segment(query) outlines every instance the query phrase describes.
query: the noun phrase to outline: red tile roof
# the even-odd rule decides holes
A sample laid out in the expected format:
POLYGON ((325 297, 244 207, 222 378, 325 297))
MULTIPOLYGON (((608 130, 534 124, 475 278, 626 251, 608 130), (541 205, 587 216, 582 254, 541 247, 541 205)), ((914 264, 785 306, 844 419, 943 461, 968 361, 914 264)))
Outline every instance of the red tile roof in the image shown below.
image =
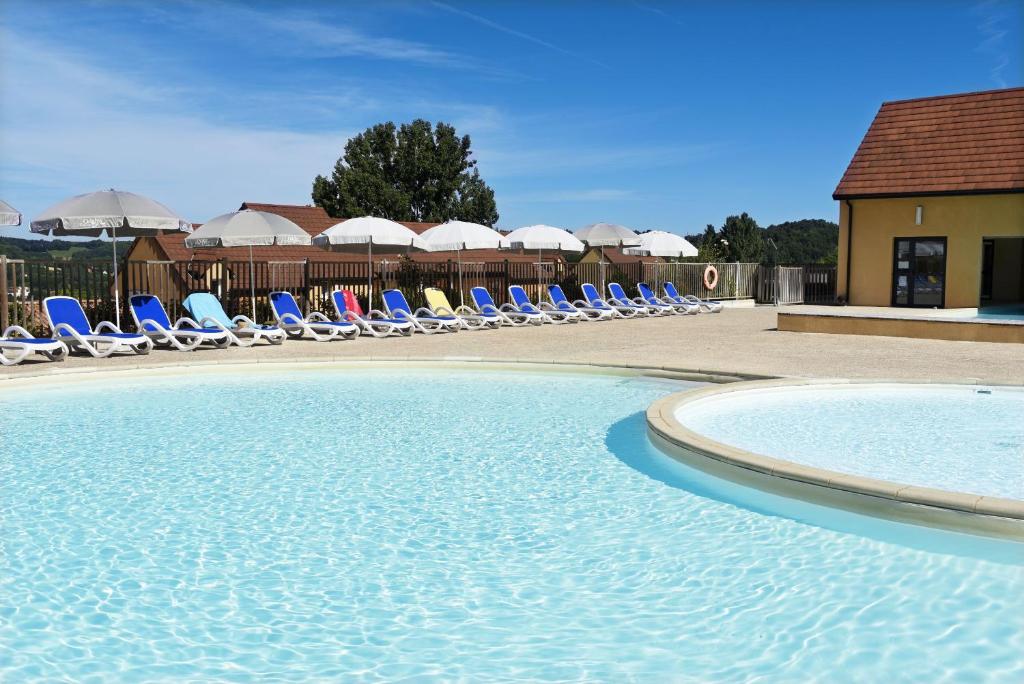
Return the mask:
MULTIPOLYGON (((606 263, 617 265, 640 262, 645 263, 662 263, 662 259, 658 257, 646 255, 626 255, 620 247, 605 247, 603 251, 606 263)), ((592 252, 600 258, 601 249, 598 247, 590 247, 583 254, 581 258, 592 252)))
POLYGON ((833 195, 834 199, 862 197, 990 192, 1024 192, 1024 87, 890 102, 882 105, 833 195))
MULTIPOLYGON (((186 235, 182 233, 172 233, 144 239, 153 239, 168 260, 181 261, 214 261, 219 259, 234 260, 249 260, 249 247, 189 249, 184 244, 186 235)), ((240 209, 249 209, 277 214, 292 221, 313 236, 344 220, 330 217, 322 207, 312 206, 243 202, 240 209)), ((318 262, 365 262, 367 256, 357 253, 329 252, 313 246, 266 246, 253 248, 253 256, 255 261, 297 261, 308 260, 318 262)), ((508 251, 490 250, 478 250, 462 254, 464 262, 500 262, 506 260, 513 262, 532 262, 536 256, 508 251)), ((424 263, 444 262, 455 258, 455 254, 449 252, 419 253, 409 255, 413 261, 424 263)), ((423 222, 399 222, 419 234, 438 224, 423 222)))

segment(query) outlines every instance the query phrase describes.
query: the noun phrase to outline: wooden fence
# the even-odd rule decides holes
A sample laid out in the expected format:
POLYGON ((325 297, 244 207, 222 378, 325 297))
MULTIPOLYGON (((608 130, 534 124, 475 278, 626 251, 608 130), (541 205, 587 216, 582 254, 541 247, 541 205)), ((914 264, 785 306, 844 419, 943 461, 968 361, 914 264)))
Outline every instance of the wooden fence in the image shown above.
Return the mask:
MULTIPOLYGON (((254 289, 257 317, 265 322, 271 318, 267 294, 278 289, 294 292, 304 310, 332 314, 328 296, 336 289, 352 289, 366 309, 372 276, 375 308, 381 307, 379 294, 384 288, 401 288, 413 306, 424 305, 422 289, 434 286, 444 291, 453 305, 470 300, 469 291, 473 286, 484 286, 499 302, 507 300, 507 288, 514 284, 523 285, 534 300, 546 298, 546 284, 558 283, 570 299, 582 298, 581 284, 590 282, 603 289, 603 283, 618 282, 629 292, 635 292, 636 282, 648 282, 657 289, 665 281, 673 281, 682 293, 717 299, 751 299, 774 304, 777 275, 768 268, 754 264, 715 264, 720 280, 712 291, 703 284, 706 264, 688 263, 649 264, 639 261, 622 264, 567 263, 562 260, 530 263, 462 261, 461 288, 458 264, 454 261, 425 263, 402 259, 376 261, 372 268, 365 262, 322 262, 302 261, 254 262, 251 274, 248 261, 131 261, 124 264, 120 275, 121 321, 131 321, 127 306, 129 296, 140 292, 159 296, 172 319, 181 314, 181 301, 192 291, 209 291, 220 297, 229 312, 249 312, 254 289)), ((12 260, 0 257, 0 329, 15 323, 38 333, 46 330, 41 305, 44 297, 61 294, 78 298, 92 321, 114 320, 113 274, 110 261, 32 261, 12 260)), ((835 267, 807 266, 798 268, 806 302, 833 303, 835 298, 835 267)))

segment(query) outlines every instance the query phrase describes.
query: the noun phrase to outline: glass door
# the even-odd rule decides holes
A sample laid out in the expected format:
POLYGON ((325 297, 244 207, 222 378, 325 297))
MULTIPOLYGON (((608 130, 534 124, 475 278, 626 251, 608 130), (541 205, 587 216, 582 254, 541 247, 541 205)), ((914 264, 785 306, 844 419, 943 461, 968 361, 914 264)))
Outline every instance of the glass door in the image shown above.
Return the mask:
POLYGON ((919 307, 944 307, 946 259, 946 238, 939 238, 896 238, 894 244, 893 279, 892 302, 893 306, 919 307))

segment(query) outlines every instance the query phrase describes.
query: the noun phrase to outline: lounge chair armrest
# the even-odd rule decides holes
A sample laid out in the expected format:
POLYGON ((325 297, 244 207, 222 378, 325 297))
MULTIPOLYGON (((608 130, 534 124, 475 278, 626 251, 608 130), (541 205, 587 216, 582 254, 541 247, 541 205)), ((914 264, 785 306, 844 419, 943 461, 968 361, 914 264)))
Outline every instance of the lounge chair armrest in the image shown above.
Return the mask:
MULTIPOLYGON (((428 308, 424 307, 420 307, 414 312, 414 316, 435 317, 441 312, 435 312, 428 308)), ((450 313, 446 315, 451 315, 450 313)))
POLYGON ((193 319, 189 317, 181 317, 173 325, 174 329, 180 329, 183 324, 187 324, 189 327, 197 329, 203 327, 197 322, 193 319))
POLYGON ((102 321, 94 328, 93 333, 96 334, 102 334, 105 330, 116 334, 123 333, 113 322, 107 321, 102 321))
POLYGON ((232 323, 236 325, 240 322, 243 322, 252 327, 257 327, 257 324, 252 319, 242 313, 231 318, 232 323))
MULTIPOLYGON (((280 323, 284 325, 301 325, 307 322, 306 321, 292 313, 286 312, 278 316, 280 323)), ((242 316, 239 316, 232 320, 244 319, 248 323, 254 327, 257 327, 255 323, 246 317, 242 316)))
POLYGON ((219 321, 211 317, 203 317, 199 322, 199 327, 213 327, 222 330, 227 330, 229 329, 219 321))
POLYGON ((478 318, 480 314, 478 311, 466 305, 461 305, 455 308, 454 314, 467 316, 474 317, 478 318))
POLYGON ((306 318, 306 322, 332 322, 331 319, 322 313, 317 311, 313 311, 306 318))
POLYGON ((585 308, 594 306, 591 303, 581 299, 576 300, 572 301, 572 305, 578 307, 583 307, 585 308))
POLYGON ((379 318, 392 318, 383 311, 376 309, 369 309, 366 313, 364 317, 368 319, 379 318))
POLYGON ((11 325, 6 329, 5 329, 0 337, 8 338, 12 338, 16 335, 24 338, 33 339, 34 337, 23 327, 16 325, 11 325))
POLYGON ((138 323, 138 330, 141 334, 146 330, 147 326, 151 326, 158 331, 166 334, 168 331, 165 327, 158 322, 152 319, 144 319, 138 323))
POLYGON ((499 311, 506 312, 510 312, 521 313, 520 309, 514 305, 509 303, 505 303, 499 307, 499 311))

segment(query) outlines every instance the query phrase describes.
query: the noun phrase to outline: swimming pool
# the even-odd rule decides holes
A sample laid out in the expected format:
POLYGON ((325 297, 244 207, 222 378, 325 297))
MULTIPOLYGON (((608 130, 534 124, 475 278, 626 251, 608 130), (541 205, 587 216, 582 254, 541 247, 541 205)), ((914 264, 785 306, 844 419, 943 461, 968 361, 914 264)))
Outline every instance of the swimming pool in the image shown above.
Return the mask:
POLYGON ((647 681, 842 678, 853 680, 1019 679, 1024 673, 1024 619, 1018 611, 1024 573, 1022 546, 861 517, 775 497, 710 478, 661 454, 646 441, 644 410, 653 400, 680 389, 679 383, 600 375, 403 369, 283 368, 174 377, 112 377, 0 392, 0 679, 200 680, 303 679, 388 680, 411 679, 647 681))
POLYGON ((853 384, 799 386, 732 392, 682 405, 675 416, 686 427, 719 442, 760 454, 832 471, 912 485, 987 496, 1024 500, 1024 389, 998 387, 853 384))

